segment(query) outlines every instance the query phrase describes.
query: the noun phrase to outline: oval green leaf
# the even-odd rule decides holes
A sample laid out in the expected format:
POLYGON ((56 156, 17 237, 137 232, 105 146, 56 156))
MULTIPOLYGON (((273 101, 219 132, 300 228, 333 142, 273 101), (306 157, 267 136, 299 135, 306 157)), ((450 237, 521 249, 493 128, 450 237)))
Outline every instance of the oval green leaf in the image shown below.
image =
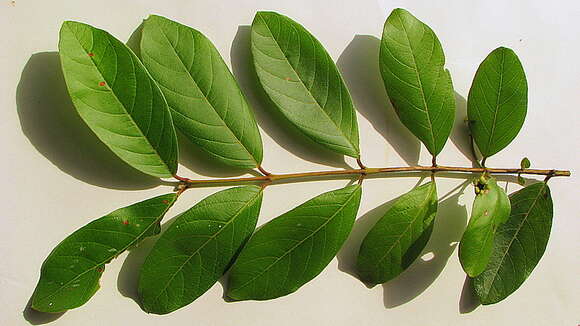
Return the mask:
POLYGON ((393 279, 410 266, 420 254, 429 240, 432 231, 438 204, 436 187, 434 182, 430 182, 412 190, 399 198, 385 214, 373 227, 362 242, 357 259, 357 268, 360 279, 364 282, 372 284, 381 284, 393 279))
POLYGON ((176 135, 168 107, 161 91, 137 57, 128 47, 105 31, 77 22, 67 21, 61 27, 60 34, 59 51, 67 87, 73 103, 82 118, 96 135, 117 155, 128 164, 147 174, 159 177, 171 177, 176 173, 178 152, 176 135))
POLYGON ((341 189, 328 192, 318 196, 265 224, 251 238, 232 267, 229 277, 227 296, 234 300, 267 300, 293 293, 303 285, 317 276, 330 262, 337 253, 348 236, 352 228, 360 202, 361 188, 358 184, 341 189))
POLYGON ((41 276, 32 297, 32 308, 39 311, 55 313, 64 311, 81 306, 89 300, 99 288, 99 279, 104 271, 105 265, 127 249, 141 241, 145 237, 158 234, 160 230, 160 222, 166 212, 173 204, 177 198, 176 194, 167 194, 156 197, 116 210, 94 221, 79 229, 62 241, 50 254, 44 262, 41 268, 41 276))
POLYGON ((551 229, 553 213, 553 205, 549 188, 545 183, 541 182, 529 186, 518 191, 510 196, 511 206, 511 213, 508 221, 498 227, 494 241, 492 254, 484 272, 474 278, 472 282, 475 292, 483 305, 496 303, 506 298, 520 287, 530 274, 538 263, 546 248, 551 229))
POLYGON ((509 198, 503 189, 498 186, 494 177, 487 180, 481 180, 476 186, 479 193, 477 194, 473 204, 471 217, 467 227, 463 234, 459 247, 459 259, 462 266, 467 275, 472 278, 483 272, 488 263, 492 253, 494 239, 497 228, 508 219, 511 209, 509 198))
POLYGON ((224 274, 236 255, 255 229, 262 199, 262 188, 255 186, 244 186, 221 191, 206 198, 178 217, 156 243, 142 267, 139 282, 139 293, 143 308, 147 313, 166 314, 189 304, 208 290, 224 274))
POLYGON ((484 157, 492 156, 507 146, 516 136, 522 127, 524 122, 527 110, 527 94, 528 90, 526 77, 521 62, 513 50, 504 47, 500 47, 491 52, 479 66, 470 89, 467 102, 467 111, 470 123, 469 124, 473 138, 479 150, 484 157))
POLYGON ((251 48, 257 76, 266 93, 286 118, 312 140, 336 152, 356 158, 360 157, 358 127, 357 120, 351 97, 335 64, 320 42, 301 25, 287 17, 273 12, 258 12, 253 21, 251 31, 251 48))
POLYGON ((233 76, 214 45, 203 34, 196 30, 163 17, 152 15, 144 23, 141 42, 141 55, 143 62, 160 87, 169 105, 175 125, 189 139, 216 159, 227 165, 244 168, 254 168, 260 165, 262 158, 262 140, 253 113, 233 76))
POLYGON ((394 10, 387 19, 384 26, 380 49, 379 59, 381 74, 390 100, 395 110, 402 122, 414 135, 420 139, 434 157, 439 154, 449 137, 453 124, 455 112, 455 97, 451 77, 448 70, 444 69, 445 57, 440 42, 433 31, 407 11, 399 8, 394 10))

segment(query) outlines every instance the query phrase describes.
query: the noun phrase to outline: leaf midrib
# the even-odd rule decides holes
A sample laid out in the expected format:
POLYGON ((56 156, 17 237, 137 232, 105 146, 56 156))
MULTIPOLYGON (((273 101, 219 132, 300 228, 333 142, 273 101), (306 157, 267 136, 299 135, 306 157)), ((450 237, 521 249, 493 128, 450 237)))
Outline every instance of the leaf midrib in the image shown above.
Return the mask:
MULTIPOLYGON (((309 235, 303 239, 293 246, 282 255, 278 257, 275 261, 270 264, 258 274, 248 281, 239 286, 237 289, 241 289, 250 283, 254 281, 269 270, 283 258, 285 257, 306 241, 312 237, 332 221, 339 212, 341 212, 352 199, 359 189, 355 189, 349 196, 345 203, 338 208, 335 213, 334 213, 320 226, 309 235)), ((230 290, 235 292, 235 289, 230 290)))
MULTIPOLYGON (((38 299, 38 301, 44 301, 49 298, 55 296, 59 292, 61 292, 64 288, 84 275, 105 264, 110 261, 116 256, 123 252, 143 236, 154 226, 162 219, 165 214, 172 206, 176 199, 176 196, 172 200, 158 217, 142 232, 135 236, 133 241, 132 241, 124 247, 109 256, 94 266, 79 274, 75 277, 66 283, 60 286, 57 290, 41 299, 38 299)), ((50 254, 49 258, 52 256, 50 254)))
POLYGON ((190 255, 189 256, 179 268, 174 272, 166 283, 162 290, 159 291, 159 292, 152 301, 157 302, 158 298, 168 289, 169 285, 180 271, 188 264, 191 259, 195 256, 209 243, 213 240, 227 228, 232 223, 238 218, 243 211, 247 209, 250 205, 254 203, 258 197, 262 194, 262 189, 261 189, 245 204, 239 209, 233 215, 228 222, 224 223, 222 227, 215 233, 210 237, 190 255))
MULTIPOLYGON (((258 160, 254 156, 238 137, 231 129, 229 125, 225 122, 224 118, 220 115, 213 104, 209 100, 204 92, 200 88, 192 75, 190 71, 186 66, 182 59, 179 55, 171 42, 161 26, 154 20, 151 21, 158 27, 158 29, 164 37, 167 42, 180 63, 182 67, 185 71, 187 76, 191 79, 192 82, 202 95, 205 101, 213 110, 231 135, 236 141, 246 152, 252 159, 257 167, 258 165, 258 160)), ((212 53, 210 44, 210 58, 209 56, 210 66, 211 66, 213 62, 211 58, 213 54, 212 53)), ((181 26, 177 26, 178 32, 180 27, 181 26)), ((212 75, 212 84, 213 82, 213 73, 212 75)), ((194 41, 195 43, 195 36, 194 41)), ((245 101, 245 99, 242 100, 245 101)))
MULTIPOLYGON (((130 117, 129 120, 154 151, 154 153, 160 160, 162 164, 167 170, 171 174, 173 173, 171 168, 167 164, 164 159, 150 141, 148 137, 144 133, 135 121, 132 116, 127 109, 120 100, 114 90, 110 86, 108 82, 104 85, 110 90, 110 92, 116 100, 124 110, 126 115, 130 117)), ((77 42, 80 48, 86 53, 88 53, 82 45, 75 32, 67 25, 66 26, 77 42)), ((95 62, 93 58, 89 58, 92 64, 102 79, 102 80, 106 80, 101 71, 95 62)), ((134 65, 135 55, 130 48, 126 47, 126 50, 129 51, 131 60, 134 65)), ((107 40, 115 53, 116 53, 114 46, 110 42, 109 37, 113 37, 111 35, 103 31, 107 36, 107 40)), ((137 83, 136 70, 133 70, 135 77, 135 86, 137 83)), ((91 26, 91 36, 93 40, 94 31, 91 26)), ((152 79, 152 77, 146 72, 148 76, 152 79)), ((152 108, 153 111, 153 104, 151 104, 152 108)), ((69 55, 68 57, 72 59, 69 55)))
MULTIPOLYGON (((356 145, 354 145, 351 140, 323 108, 316 98, 312 94, 294 67, 290 62, 286 54, 282 49, 265 19, 263 18, 261 13, 257 13, 256 16, 260 18, 270 34, 272 39, 276 45, 277 48, 284 57, 287 64, 298 78, 298 80, 305 90, 308 95, 314 100, 314 102, 323 114, 336 128, 339 131, 340 135, 344 137, 351 146, 351 149, 354 150, 358 157, 360 155, 356 145)), ((331 63, 334 64, 334 61, 329 57, 331 63)), ((283 17, 278 17, 277 15, 277 19, 283 19, 283 17)), ((341 85, 343 82, 341 78, 341 85)))

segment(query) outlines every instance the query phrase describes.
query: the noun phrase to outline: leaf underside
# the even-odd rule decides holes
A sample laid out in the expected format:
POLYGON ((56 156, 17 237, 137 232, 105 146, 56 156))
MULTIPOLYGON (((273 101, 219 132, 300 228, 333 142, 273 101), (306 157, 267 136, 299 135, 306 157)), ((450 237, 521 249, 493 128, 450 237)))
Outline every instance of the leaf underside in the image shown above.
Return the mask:
POLYGON ((232 267, 229 275, 227 296, 234 300, 267 300, 293 293, 303 285, 317 276, 330 262, 337 253, 351 231, 360 202, 361 188, 358 184, 325 193, 314 198, 262 226, 249 240, 232 267))
POLYGON ((176 198, 176 194, 166 194, 137 203, 117 210, 88 224, 76 231, 61 242, 50 254, 44 262, 41 268, 41 276, 32 298, 32 308, 39 311, 48 312, 59 312, 78 307, 87 302, 99 288, 99 280, 106 264, 130 247, 136 244, 145 237, 160 233, 159 223, 167 211, 173 204, 176 198))
POLYGON ((395 9, 387 19, 384 26, 379 58, 381 74, 390 100, 402 123, 417 137, 422 141, 432 155, 436 156, 443 148, 452 129, 455 112, 455 97, 451 77, 448 70, 444 69, 445 57, 440 43, 434 32, 427 26, 404 9, 395 9))
POLYGON ((117 155, 128 164, 145 173, 158 177, 170 177, 176 173, 178 152, 176 134, 167 104, 159 88, 140 61, 128 47, 105 31, 81 23, 69 21, 63 24, 60 32, 59 51, 63 71, 70 96, 79 114, 95 134, 117 155))
POLYGON ((251 31, 251 46, 254 64, 259 81, 267 94, 286 118, 306 135, 316 142, 336 152, 353 157, 359 157, 359 141, 357 120, 351 97, 335 64, 320 42, 301 25, 287 17, 273 12, 258 12, 253 21, 251 31))
POLYGON ((485 158, 495 154, 507 146, 517 135, 523 125, 527 111, 527 94, 528 90, 526 77, 522 65, 514 51, 508 48, 500 47, 491 52, 485 59, 478 68, 468 95, 467 108, 471 132, 479 150, 485 158))
POLYGON ((262 162, 262 140, 253 113, 233 76, 214 45, 200 32, 189 27, 159 16, 151 15, 144 23, 141 42, 141 55, 143 62, 153 77, 161 87, 170 108, 176 127, 192 141, 216 159, 227 165, 245 168, 255 168, 262 162))
POLYGON ((492 254, 484 272, 474 278, 472 283, 476 294, 484 305, 496 303, 506 298, 521 286, 538 263, 546 248, 552 224, 553 206, 549 188, 545 183, 541 182, 529 186, 518 191, 510 196, 511 206, 511 213, 507 222, 498 227, 494 241, 492 254))
POLYGON ((471 217, 459 245, 459 258, 462 266, 467 275, 473 278, 483 272, 489 261, 493 248, 493 242, 497 228, 509 218, 511 209, 509 198, 503 189, 498 186, 495 179, 492 178, 486 181, 485 188, 477 195, 473 205, 471 217))
POLYGON ((357 268, 360 279, 364 282, 372 284, 381 284, 393 279, 410 266, 420 254, 427 243, 432 231, 438 204, 436 187, 434 182, 430 182, 412 190, 399 198, 385 214, 373 227, 362 242, 357 259, 357 268))
POLYGON ((139 293, 143 309, 148 312, 159 314, 165 314, 189 304, 212 287, 225 272, 236 255, 255 229, 262 199, 262 188, 255 186, 245 186, 225 190, 211 195, 176 218, 156 243, 142 267, 139 282, 139 293))

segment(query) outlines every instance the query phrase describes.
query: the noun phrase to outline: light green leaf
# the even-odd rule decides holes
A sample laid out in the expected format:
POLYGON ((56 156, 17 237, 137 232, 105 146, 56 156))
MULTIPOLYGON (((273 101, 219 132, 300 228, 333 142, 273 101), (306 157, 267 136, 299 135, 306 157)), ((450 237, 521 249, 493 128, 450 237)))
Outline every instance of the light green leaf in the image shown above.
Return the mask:
POLYGON ((208 197, 179 216, 163 234, 157 242, 142 267, 139 282, 139 292, 144 310, 155 314, 165 314, 187 305, 204 293, 224 274, 236 255, 255 229, 262 199, 262 188, 255 186, 244 186, 221 191, 208 197))
POLYGON ((479 66, 470 89, 467 102, 467 111, 470 122, 470 127, 475 143, 484 157, 492 156, 504 148, 516 137, 524 122, 527 110, 527 80, 522 65, 514 51, 508 48, 500 47, 491 52, 479 66))
POLYGON ((143 62, 161 88, 167 100, 176 126, 193 142, 209 153, 214 158, 228 165, 245 168, 255 168, 262 162, 262 142, 254 116, 230 71, 211 41, 198 31, 189 27, 159 16, 151 15, 144 23, 141 42, 141 55, 143 62))
POLYGON ((529 186, 518 191, 510 196, 511 206, 511 213, 508 221, 498 227, 494 241, 492 254, 489 262, 484 272, 474 278, 472 283, 476 293, 483 305, 496 303, 506 298, 520 287, 538 263, 545 251, 551 229, 553 213, 553 205, 549 188, 545 183, 541 182, 529 186))
POLYGON ((362 242, 357 259, 357 269, 361 280, 368 283, 377 284, 384 283, 394 278, 410 266, 423 250, 429 239, 432 231, 438 204, 436 187, 434 182, 430 182, 412 190, 399 198, 385 214, 373 227, 362 242))
POLYGON ((167 211, 173 204, 177 198, 176 194, 166 194, 137 203, 114 211, 94 221, 79 229, 62 241, 50 254, 42 265, 40 279, 32 297, 32 308, 39 311, 48 312, 60 312, 81 306, 89 300, 99 288, 99 280, 106 264, 130 247, 136 244, 145 237, 160 233, 159 223, 167 211))
POLYGON ((227 296, 234 300, 267 300, 283 296, 296 291, 303 285, 317 276, 330 262, 337 253, 351 231, 360 202, 361 188, 358 184, 341 189, 328 192, 318 196, 265 224, 251 238, 232 267, 229 278, 227 296))
POLYGON ((391 102, 403 124, 417 137, 422 141, 432 155, 436 156, 443 148, 450 134, 453 124, 455 112, 455 97, 451 77, 448 70, 444 69, 445 57, 440 43, 434 32, 427 26, 404 9, 395 9, 387 19, 384 26, 379 59, 381 72, 387 92, 391 102))
POLYGON ((120 158, 138 170, 157 177, 172 177, 177 169, 177 139, 167 104, 159 88, 136 56, 128 47, 105 31, 81 23, 70 21, 63 23, 60 33, 59 51, 66 83, 72 100, 81 117, 98 137, 102 141, 120 158))
POLYGON ((478 193, 475 198, 469 223, 463 234, 459 247, 459 258, 462 266, 467 275, 473 278, 484 271, 492 254, 493 244, 494 239, 497 228, 508 219, 511 209, 509 198, 503 189, 498 186, 494 177, 487 180, 480 180, 476 186, 478 193))
POLYGON ((251 46, 254 63, 259 81, 267 94, 286 118, 306 135, 316 142, 336 152, 356 158, 360 157, 358 128, 356 115, 350 95, 340 74, 332 59, 318 40, 301 25, 287 17, 273 12, 258 12, 253 21, 251 31, 251 46))

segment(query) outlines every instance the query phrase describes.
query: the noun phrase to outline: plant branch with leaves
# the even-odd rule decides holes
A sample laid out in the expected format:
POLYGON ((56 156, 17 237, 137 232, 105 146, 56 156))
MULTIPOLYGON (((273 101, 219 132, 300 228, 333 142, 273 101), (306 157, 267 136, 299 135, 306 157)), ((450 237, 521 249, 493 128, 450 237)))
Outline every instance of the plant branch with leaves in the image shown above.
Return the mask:
POLYGON ((403 9, 395 9, 385 22, 378 63, 388 96, 401 122, 423 143, 432 156, 432 166, 366 167, 361 157, 356 109, 338 68, 320 42, 300 24, 275 12, 257 12, 251 27, 251 51, 258 82, 278 111, 298 130, 324 148, 356 159, 359 169, 288 173, 272 173, 262 167, 263 151, 262 140, 254 115, 235 79, 213 44, 200 31, 159 16, 150 16, 144 23, 138 57, 130 48, 105 31, 77 22, 65 22, 61 27, 59 51, 68 92, 80 116, 103 143, 128 164, 149 176, 178 179, 176 191, 121 208, 84 226, 62 241, 47 257, 41 268, 40 279, 32 297, 32 308, 45 312, 62 312, 85 304, 99 288, 99 280, 107 263, 148 236, 160 234, 160 222, 184 190, 196 187, 238 185, 212 194, 178 216, 158 238, 141 268, 138 289, 142 310, 164 315, 192 303, 228 272, 227 297, 233 300, 270 300, 292 293, 321 273, 339 251, 353 227, 361 199, 363 179, 407 172, 432 175, 430 180, 400 197, 368 233, 358 252, 357 268, 361 281, 372 284, 384 283, 397 277, 419 257, 432 234, 438 203, 436 179, 443 171, 474 179, 475 198, 471 217, 459 245, 459 261, 473 283, 473 290, 483 304, 497 303, 513 293, 536 267, 548 243, 553 211, 548 181, 551 177, 571 175, 568 170, 532 169, 526 157, 518 168, 489 168, 484 161, 502 150, 516 137, 524 122, 527 110, 527 81, 522 65, 514 51, 501 47, 491 52, 479 66, 468 96, 467 110, 471 141, 483 157, 477 168, 440 165, 437 159, 451 133, 455 112, 454 89, 441 44, 433 30, 403 9), (263 193, 271 183, 313 181, 322 178, 359 178, 358 184, 326 192, 271 220, 256 231, 263 193), (178 151, 177 130, 214 160, 228 166, 257 171, 260 176, 195 180, 177 175, 178 151), (522 174, 546 176, 544 181, 532 184, 508 196, 493 176, 499 174, 513 174, 523 186, 522 174))

